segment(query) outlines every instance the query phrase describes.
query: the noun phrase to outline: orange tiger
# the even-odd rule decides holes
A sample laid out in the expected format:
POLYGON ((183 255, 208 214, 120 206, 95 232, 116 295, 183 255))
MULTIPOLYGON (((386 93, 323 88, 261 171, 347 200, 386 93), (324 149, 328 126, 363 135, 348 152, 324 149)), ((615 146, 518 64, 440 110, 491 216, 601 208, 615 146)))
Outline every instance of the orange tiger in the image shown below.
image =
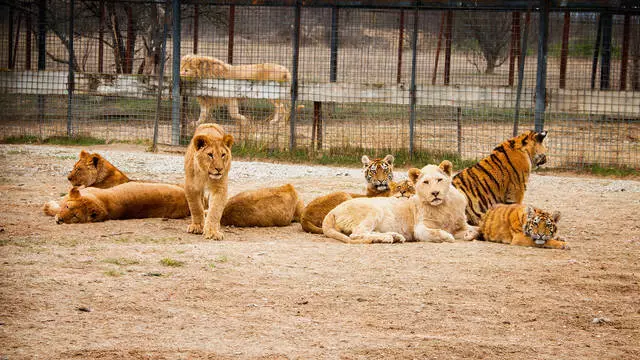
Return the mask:
POLYGON ((546 149, 542 142, 547 135, 546 131, 540 132, 528 131, 523 134, 505 141, 496 147, 489 156, 481 160, 476 164, 463 170, 454 176, 453 185, 467 197, 468 202, 466 210, 467 220, 471 225, 477 225, 485 212, 496 204, 522 203, 530 173, 533 167, 546 163, 546 149))
POLYGON ((568 249, 566 242, 557 235, 557 223, 560 218, 560 213, 557 211, 551 214, 540 209, 522 204, 512 204, 510 205, 500 204, 489 210, 482 218, 479 229, 482 239, 489 241, 505 243, 514 245, 550 248, 559 249, 568 249))

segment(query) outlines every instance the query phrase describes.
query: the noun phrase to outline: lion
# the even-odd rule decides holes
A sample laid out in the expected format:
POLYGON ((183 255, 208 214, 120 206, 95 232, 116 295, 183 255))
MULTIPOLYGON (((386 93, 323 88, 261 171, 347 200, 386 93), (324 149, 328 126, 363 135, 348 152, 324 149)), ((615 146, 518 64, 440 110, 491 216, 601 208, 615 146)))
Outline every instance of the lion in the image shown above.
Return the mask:
POLYGON ((346 201, 329 212, 323 221, 322 228, 325 236, 347 243, 389 243, 410 241, 451 242, 457 239, 472 240, 478 236, 478 229, 467 224, 465 212, 466 204, 466 197, 452 186, 452 163, 445 159, 439 166, 427 165, 420 170, 415 168, 408 171, 409 180, 415 184, 416 194, 407 200, 394 197, 358 198, 346 201))
POLYGON ((197 127, 193 137, 186 151, 184 164, 185 168, 185 190, 191 214, 192 221, 187 230, 188 233, 203 234, 206 239, 223 240, 223 234, 220 228, 220 222, 227 197, 228 185, 228 175, 231 163, 231 147, 233 143, 233 135, 225 134, 223 128, 217 124, 203 124, 197 127), (205 221, 204 216, 203 195, 206 188, 208 192, 208 213, 205 221))
POLYGON ((92 187, 84 188, 72 187, 69 193, 60 202, 50 201, 44 205, 43 210, 46 215, 55 216, 57 224, 82 223, 121 219, 154 218, 183 218, 189 216, 189 210, 184 189, 176 185, 157 183, 128 182, 108 189, 103 189, 92 187))
MULTIPOLYGON (((181 59, 180 76, 189 79, 211 78, 266 81, 291 82, 291 73, 287 68, 281 65, 269 63, 242 65, 230 65, 219 59, 212 57, 197 55, 186 55, 181 59)), ((197 100, 200 107, 200 115, 195 125, 205 123, 210 109, 223 105, 227 106, 231 119, 238 120, 242 126, 246 123, 247 118, 239 112, 238 98, 198 96, 197 100)), ((282 121, 287 122, 289 115, 289 107, 281 100, 270 100, 274 107, 274 113, 270 123, 275 124, 282 121)), ((297 110, 303 107, 299 106, 297 110)))
POLYGON ((126 175, 99 154, 95 152, 91 154, 83 150, 79 153, 79 159, 75 164, 72 170, 67 177, 72 186, 77 186, 94 187, 103 189, 113 187, 131 181, 126 175))
POLYGON ((286 226, 290 224, 294 221, 299 221, 304 205, 293 185, 287 184, 279 187, 265 188, 242 192, 230 198, 227 202, 224 209, 221 220, 221 225, 230 225, 238 227, 259 227, 286 226))

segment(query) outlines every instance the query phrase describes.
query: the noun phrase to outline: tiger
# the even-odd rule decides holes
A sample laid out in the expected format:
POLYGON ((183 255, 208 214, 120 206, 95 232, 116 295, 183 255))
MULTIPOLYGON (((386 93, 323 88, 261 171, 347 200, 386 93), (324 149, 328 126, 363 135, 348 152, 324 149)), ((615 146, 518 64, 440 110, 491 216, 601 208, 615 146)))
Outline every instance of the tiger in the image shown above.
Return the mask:
POLYGON ((390 154, 381 159, 377 158, 371 160, 367 155, 363 155, 361 159, 364 175, 367 182, 366 195, 368 197, 387 197, 391 194, 390 183, 393 179, 393 170, 394 156, 390 154))
POLYGON ((534 166, 539 166, 547 162, 546 148, 542 142, 547 134, 546 130, 542 132, 529 131, 506 141, 495 147, 491 154, 472 166, 464 169, 455 175, 453 179, 453 185, 465 195, 468 201, 466 211, 468 224, 477 225, 485 212, 496 204, 503 204, 522 203, 531 171, 534 166))
POLYGON ((481 239, 488 241, 512 244, 513 245, 561 249, 569 249, 565 240, 557 236, 557 224, 560 218, 560 212, 556 211, 552 213, 547 212, 535 207, 522 204, 499 204, 487 211, 482 218, 480 224, 479 228, 481 239))

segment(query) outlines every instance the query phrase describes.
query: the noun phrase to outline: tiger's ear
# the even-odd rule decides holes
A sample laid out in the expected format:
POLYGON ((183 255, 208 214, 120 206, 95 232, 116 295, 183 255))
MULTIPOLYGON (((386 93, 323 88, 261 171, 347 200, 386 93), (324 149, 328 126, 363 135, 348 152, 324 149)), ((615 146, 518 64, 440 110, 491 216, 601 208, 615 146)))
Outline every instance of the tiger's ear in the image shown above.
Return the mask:
POLYGON ((69 199, 78 199, 81 197, 79 189, 76 187, 72 187, 70 191, 69 192, 69 199))
POLYGON ((526 206, 524 213, 525 213, 527 220, 533 218, 535 215, 535 210, 534 208, 530 206, 526 206))
POLYGON ((99 164, 100 158, 101 158, 99 154, 95 153, 93 154, 91 154, 91 161, 93 166, 97 168, 98 162, 99 164))
POLYGON ((233 144, 234 140, 233 136, 229 134, 224 135, 222 142, 223 140, 224 145, 230 148, 233 144))
POLYGON ((535 135, 535 140, 540 143, 544 140, 547 135, 547 131, 543 131, 539 133, 534 133, 535 135))
POLYGON ((210 145, 210 139, 205 135, 199 135, 195 137, 194 136, 193 143, 197 149, 195 150, 201 150, 202 148, 210 145))
POLYGON ((452 163, 448 160, 445 160, 440 163, 439 167, 443 172, 449 176, 452 176, 453 171, 453 167, 452 163))
POLYGON ((559 211, 555 211, 551 214, 552 220, 557 224, 561 217, 561 213, 559 211))
POLYGON ((411 183, 416 184, 417 179, 421 176, 421 170, 416 168, 410 168, 408 172, 408 178, 411 183))
POLYGON ((367 155, 363 155, 361 159, 361 161, 364 166, 368 166, 371 162, 371 161, 367 155))
POLYGON ((389 154, 383 158, 383 162, 384 161, 390 165, 393 165, 393 163, 395 159, 393 155, 389 154))

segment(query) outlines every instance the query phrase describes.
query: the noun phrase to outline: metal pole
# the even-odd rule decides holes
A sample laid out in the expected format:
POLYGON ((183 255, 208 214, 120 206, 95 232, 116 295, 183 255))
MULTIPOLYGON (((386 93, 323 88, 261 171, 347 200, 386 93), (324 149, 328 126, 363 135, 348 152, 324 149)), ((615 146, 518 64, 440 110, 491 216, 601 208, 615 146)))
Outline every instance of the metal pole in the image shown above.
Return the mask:
POLYGON ((195 3, 194 8, 193 30, 193 54, 197 54, 198 52, 199 29, 199 5, 195 3))
POLYGON ((595 87, 595 81, 597 69, 599 54, 601 38, 602 28, 602 15, 599 16, 596 38, 596 42, 594 48, 594 52, 592 64, 591 83, 591 89, 593 90, 595 87))
POLYGON ((158 85, 158 89, 156 101, 156 112, 155 117, 153 138, 152 147, 152 151, 157 152, 158 131, 162 97, 163 85, 165 63, 166 51, 166 45, 168 30, 169 14, 170 4, 172 0, 166 0, 165 7, 165 12, 163 24, 163 38, 161 46, 161 53, 159 71, 158 85))
POLYGON ((70 0, 69 7, 69 43, 68 66, 68 96, 67 119, 67 136, 73 136, 73 120, 72 115, 73 103, 74 81, 74 11, 74 7, 75 3, 74 0, 70 0))
POLYGON ((32 39, 31 35, 32 27, 32 16, 30 12, 25 14, 26 18, 26 25, 25 23, 26 28, 25 35, 26 35, 25 42, 25 70, 31 70, 31 63, 32 39))
POLYGON ((13 19, 14 17, 14 13, 13 6, 10 5, 8 15, 8 42, 7 55, 8 53, 7 62, 7 68, 12 70, 13 57, 15 56, 13 53, 13 31, 14 23, 13 19))
POLYGON ((511 41, 510 46, 509 71, 508 78, 508 85, 513 87, 515 64, 515 59, 520 55, 518 54, 519 50, 520 24, 520 12, 513 12, 512 15, 511 41))
POLYGON ((548 50, 548 31, 549 9, 549 0, 542 0, 541 5, 539 26, 538 55, 536 81, 536 91, 535 112, 534 127, 536 132, 541 132, 544 127, 544 121, 546 97, 547 56, 548 50))
POLYGON ((399 29, 398 61, 397 62, 397 83, 401 83, 402 67, 403 44, 404 36, 404 23, 405 21, 404 10, 400 10, 399 29))
POLYGON ((412 38, 412 63, 411 72, 410 95, 409 142, 409 158, 413 160, 414 150, 414 140, 415 118, 416 94, 416 74, 417 52, 417 41, 418 25, 419 13, 417 1, 414 11, 414 20, 412 38))
POLYGON ((610 89, 610 78, 611 56, 612 23, 612 13, 603 13, 601 17, 602 21, 602 57, 600 75, 600 89, 610 89))
POLYGON ((294 26, 292 40, 293 53, 292 66, 291 102, 290 115, 290 133, 289 144, 290 152, 294 150, 296 145, 295 132, 296 108, 296 104, 298 93, 298 71, 299 53, 301 10, 300 0, 296 1, 294 20, 294 26))
POLYGON ((561 56, 560 67, 560 71, 559 88, 564 89, 566 85, 566 74, 568 53, 568 49, 570 26, 570 18, 571 16, 569 11, 565 11, 564 16, 564 20, 562 41, 561 56))
POLYGON ((524 78, 524 72, 527 49, 528 30, 530 21, 530 9, 526 13, 523 35, 521 41, 519 62, 517 90, 516 95, 516 100, 514 116, 513 137, 517 136, 518 132, 519 122, 519 114, 521 98, 523 84, 524 78))
MULTIPOLYGON (((37 38, 38 46, 38 71, 44 71, 46 67, 46 0, 39 0, 38 9, 38 40, 37 38)), ((40 138, 44 138, 44 132, 43 132, 45 117, 45 99, 44 95, 37 95, 38 119, 40 126, 40 138)))
POLYGON ((180 64, 181 32, 181 16, 180 1, 176 0, 172 0, 173 10, 172 18, 173 26, 172 71, 172 145, 179 145, 180 141, 180 109, 181 105, 180 86, 180 64))
POLYGON ((227 61, 229 64, 233 64, 233 54, 234 42, 235 20, 235 5, 229 5, 229 12, 228 25, 229 29, 228 34, 228 52, 227 61))
POLYGON ((338 8, 334 6, 332 9, 332 22, 331 26, 330 51, 330 82, 337 82, 337 63, 338 41, 338 8))
POLYGON ((630 15, 625 14, 624 18, 623 31, 622 58, 621 56, 620 82, 620 91, 626 91, 627 74, 629 51, 630 25, 630 15))

